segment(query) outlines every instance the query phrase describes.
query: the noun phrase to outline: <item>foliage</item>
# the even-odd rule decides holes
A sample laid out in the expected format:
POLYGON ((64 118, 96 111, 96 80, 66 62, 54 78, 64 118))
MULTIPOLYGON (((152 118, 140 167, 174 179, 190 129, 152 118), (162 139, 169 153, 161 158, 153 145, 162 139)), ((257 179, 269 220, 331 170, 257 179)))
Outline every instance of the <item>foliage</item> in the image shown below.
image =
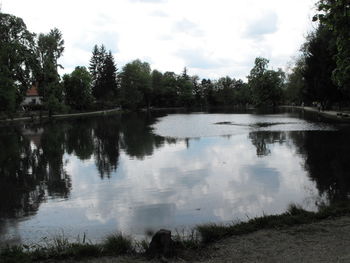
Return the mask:
POLYGON ((275 106, 281 101, 282 97, 282 88, 284 84, 284 72, 280 69, 277 71, 272 70, 268 70, 268 66, 269 60, 259 57, 255 59, 255 65, 251 71, 248 77, 248 84, 252 90, 254 103, 257 106, 275 106))
POLYGON ((62 83, 57 69, 62 66, 57 63, 64 50, 64 41, 61 33, 56 27, 47 34, 39 34, 38 37, 28 31, 22 19, 6 14, 0 13, 0 35, 2 40, 0 44, 0 111, 11 113, 17 110, 28 88, 34 83, 43 97, 44 104, 51 113, 65 111, 64 103, 77 110, 85 110, 92 107, 97 109, 116 106, 120 103, 126 108, 133 110, 144 107, 202 107, 221 106, 228 107, 253 105, 260 106, 276 106, 284 100, 290 103, 300 104, 304 101, 309 104, 317 100, 325 107, 342 102, 348 102, 350 95, 350 56, 349 5, 347 0, 319 0, 317 5, 318 13, 313 20, 319 20, 320 24, 315 32, 309 35, 302 49, 302 54, 291 71, 285 84, 285 76, 283 70, 272 70, 268 68, 269 61, 264 58, 256 58, 255 63, 248 77, 248 83, 226 76, 216 80, 202 79, 197 76, 190 76, 186 67, 182 73, 152 71, 148 63, 137 60, 125 65, 119 77, 115 61, 111 51, 107 52, 104 46, 94 46, 89 66, 90 78, 84 67, 78 67, 70 74, 65 75, 62 83))
POLYGON ((93 51, 92 58, 91 56, 89 70, 91 74, 92 78, 92 93, 95 99, 102 102, 105 101, 113 101, 117 100, 118 93, 117 76, 117 68, 111 51, 107 52, 103 44, 99 47, 95 44, 93 51))
POLYGON ((182 73, 178 78, 177 82, 178 90, 178 95, 179 105, 188 107, 193 104, 194 99, 193 88, 193 84, 191 81, 190 77, 187 73, 187 68, 184 68, 184 69, 182 73))
POLYGON ((332 72, 336 69, 336 64, 333 58, 336 52, 335 41, 333 33, 328 29, 321 25, 314 33, 309 36, 303 48, 305 62, 305 66, 303 72, 303 76, 305 81, 304 98, 307 102, 318 101, 325 107, 329 106, 335 102, 340 100, 341 94, 336 85, 333 84, 332 79, 332 72))
POLYGON ((13 112, 22 100, 28 87, 30 86, 33 80, 33 69, 35 65, 34 46, 34 35, 28 31, 25 24, 22 19, 8 14, 0 13, 0 95, 0 111, 4 111, 13 112))
POLYGON ((305 86, 304 74, 305 68, 305 60, 304 56, 300 56, 296 61, 294 67, 291 69, 291 73, 287 76, 286 86, 284 94, 284 98, 287 103, 291 103, 296 105, 300 105, 302 104, 304 100, 305 86))
POLYGON ((314 17, 314 20, 319 20, 323 24, 327 26, 335 35, 336 44, 337 50, 335 57, 336 63, 336 68, 333 72, 333 78, 336 84, 342 89, 347 92, 348 96, 350 93, 350 29, 349 31, 350 23, 350 5, 348 0, 320 0, 317 5, 319 13, 314 17))
POLYGON ((136 60, 132 62, 125 65, 120 75, 121 87, 121 102, 124 107, 131 109, 135 109, 139 107, 146 106, 150 106, 151 100, 151 90, 152 92, 151 83, 151 72, 150 65, 146 62, 141 62, 140 60, 136 60))
POLYGON ((162 102, 161 106, 171 107, 178 106, 178 92, 177 79, 177 75, 173 72, 166 72, 163 74, 162 91, 162 102))
POLYGON ((40 95, 42 96, 45 103, 48 102, 49 98, 53 96, 61 103, 63 99, 62 88, 59 84, 60 84, 60 77, 57 68, 62 66, 58 64, 58 59, 62 56, 64 49, 64 41, 62 38, 62 34, 56 27, 47 34, 40 33, 37 40, 36 50, 37 62, 37 67, 35 73, 35 78, 38 85, 38 90, 40 95))
POLYGON ((65 96, 65 100, 67 104, 71 107, 79 110, 83 110, 89 108, 93 100, 92 93, 91 78, 90 74, 85 67, 81 67, 77 66, 71 74, 65 74, 63 77, 63 81, 65 96))

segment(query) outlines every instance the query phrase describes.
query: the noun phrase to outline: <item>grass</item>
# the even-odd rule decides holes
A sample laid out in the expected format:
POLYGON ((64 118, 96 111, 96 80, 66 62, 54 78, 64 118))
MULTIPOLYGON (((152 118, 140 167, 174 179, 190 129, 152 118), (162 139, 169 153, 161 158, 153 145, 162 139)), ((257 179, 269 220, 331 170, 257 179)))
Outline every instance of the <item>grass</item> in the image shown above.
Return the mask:
POLYGON ((129 254, 135 252, 135 248, 134 248, 132 239, 128 236, 124 236, 120 233, 116 233, 118 234, 114 234, 107 236, 105 240, 102 245, 103 250, 106 254, 111 255, 118 255, 129 254))
POLYGON ((350 215, 350 206, 348 202, 344 203, 341 203, 334 205, 321 208, 318 212, 313 212, 307 211, 296 205, 290 205, 285 213, 278 215, 273 215, 258 217, 245 222, 235 223, 227 225, 217 224, 206 224, 197 226, 197 230, 200 234, 202 243, 205 244, 213 242, 229 236, 246 234, 263 229, 276 229, 296 225, 311 223, 324 219, 346 215, 350 215))
MULTIPOLYGON (((252 219, 247 222, 239 222, 226 225, 220 224, 210 224, 200 225, 193 229, 188 230, 176 231, 173 237, 175 247, 177 251, 193 250, 201 248, 207 244, 232 235, 242 235, 263 229, 277 229, 291 226, 316 222, 324 219, 337 217, 345 215, 350 215, 350 206, 349 202, 345 202, 329 206, 324 206, 317 212, 313 212, 307 211, 296 205, 290 205, 285 213, 278 215, 274 215, 264 216, 252 219)), ((143 255, 150 243, 146 240, 136 241, 129 236, 125 236, 120 233, 110 235, 105 238, 101 244, 94 244, 86 241, 85 233, 82 239, 78 238, 76 242, 70 242, 63 233, 54 237, 45 246, 36 245, 30 246, 24 245, 8 246, 0 250, 0 262, 5 263, 21 262, 26 263, 50 259, 75 259, 79 260, 91 257, 116 256, 123 255, 143 255)))
POLYGON ((116 256, 135 253, 135 248, 137 245, 129 236, 124 236, 120 233, 106 236, 104 243, 98 244, 88 243, 85 239, 85 234, 81 241, 78 237, 78 242, 70 242, 64 234, 58 235, 54 237, 44 245, 31 245, 33 246, 22 245, 8 246, 0 250, 0 262, 4 263, 21 262, 26 263, 51 259, 61 260, 68 259, 73 259, 80 260, 85 258, 109 256, 116 256))
POLYGON ((186 230, 184 229, 181 231, 176 230, 175 233, 172 238, 176 249, 196 249, 200 248, 201 245, 199 233, 196 229, 192 229, 186 230))

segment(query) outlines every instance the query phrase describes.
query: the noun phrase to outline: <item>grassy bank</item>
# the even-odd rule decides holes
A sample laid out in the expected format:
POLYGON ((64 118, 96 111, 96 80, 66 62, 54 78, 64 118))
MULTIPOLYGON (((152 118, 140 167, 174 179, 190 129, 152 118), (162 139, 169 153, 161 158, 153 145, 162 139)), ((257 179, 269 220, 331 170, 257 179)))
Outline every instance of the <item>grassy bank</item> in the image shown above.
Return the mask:
POLYGON ((42 261, 50 259, 62 260, 67 259, 80 259, 92 257, 115 256, 130 254, 135 254, 138 246, 142 247, 142 242, 134 242, 131 237, 120 234, 112 234, 114 235, 107 236, 101 244, 95 244, 88 242, 86 242, 85 237, 81 240, 77 240, 76 242, 71 242, 63 235, 57 236, 55 237, 44 245, 22 245, 8 246, 2 249, 0 255, 0 262, 29 262, 42 261))
MULTIPOLYGON (((347 202, 321 208, 318 212, 309 212, 295 205, 291 205, 285 213, 278 215, 263 216, 249 220, 248 222, 234 223, 226 225, 220 224, 213 224, 199 225, 188 234, 176 232, 173 238, 176 250, 180 254, 184 251, 190 251, 203 248, 207 244, 234 235, 242 235, 263 229, 278 229, 296 225, 312 223, 327 219, 350 215, 350 204, 347 202)), ((85 237, 75 242, 70 242, 63 236, 57 237, 51 240, 47 245, 43 246, 36 245, 32 246, 20 245, 10 247, 6 247, 1 250, 0 257, 0 262, 32 262, 50 259, 60 260, 69 259, 75 259, 79 260, 94 257, 115 256, 126 255, 143 257, 148 247, 148 241, 135 241, 131 237, 120 234, 114 234, 107 237, 99 244, 94 244, 87 242, 85 237)))
POLYGON ((318 212, 313 212, 307 211, 296 205, 290 205, 288 209, 285 213, 278 215, 271 215, 254 218, 246 222, 234 223, 228 225, 216 224, 209 224, 197 226, 197 230, 200 234, 201 238, 201 243, 205 244, 216 241, 223 238, 234 235, 242 235, 263 229, 282 228, 296 225, 312 223, 325 219, 347 215, 350 215, 350 204, 347 202, 321 208, 318 212))

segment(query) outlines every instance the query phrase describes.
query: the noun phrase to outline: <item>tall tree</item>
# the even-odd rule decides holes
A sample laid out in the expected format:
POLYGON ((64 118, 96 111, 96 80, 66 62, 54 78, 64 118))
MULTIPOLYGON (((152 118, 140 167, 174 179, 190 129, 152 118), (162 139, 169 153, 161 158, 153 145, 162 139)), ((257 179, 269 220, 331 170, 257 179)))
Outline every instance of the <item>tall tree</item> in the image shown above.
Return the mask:
POLYGON ((305 86, 304 97, 307 102, 318 101, 325 107, 329 106, 340 99, 341 95, 336 85, 332 82, 332 72, 336 69, 336 64, 333 58, 336 53, 335 38, 332 32, 321 24, 316 31, 308 37, 303 49, 305 60, 305 65, 303 74, 305 81, 305 86))
POLYGON ((106 56, 103 64, 101 82, 101 88, 102 88, 104 92, 102 97, 106 100, 116 99, 118 96, 117 72, 117 68, 112 54, 110 50, 106 56))
POLYGON ((33 69, 35 65, 34 44, 35 46, 34 37, 35 35, 27 30, 26 26, 22 19, 8 14, 0 13, 0 95, 0 111, 6 111, 10 112, 14 111, 21 101, 27 90, 33 80, 33 69))
POLYGON ((256 106, 275 106, 279 103, 282 98, 282 89, 284 81, 285 76, 283 71, 279 69, 278 71, 268 70, 268 66, 269 60, 259 57, 255 59, 255 65, 251 71, 248 77, 248 83, 252 91, 253 99, 256 106))
POLYGON ((218 104, 217 101, 217 99, 215 95, 214 85, 210 79, 203 79, 201 82, 201 84, 204 94, 205 101, 207 106, 214 106, 218 104))
POLYGON ((178 86, 179 92, 178 90, 179 98, 178 96, 179 104, 179 105, 187 107, 192 106, 193 106, 194 99, 193 88, 193 84, 191 80, 189 75, 187 73, 187 68, 185 67, 181 75, 178 79, 178 86))
POLYGON ((164 107, 165 101, 164 94, 165 96, 165 90, 163 80, 163 74, 157 70, 153 70, 151 74, 151 82, 153 93, 152 100, 152 104, 157 107, 164 107))
POLYGON ((43 97, 44 102, 49 104, 49 101, 57 101, 62 102, 63 97, 62 88, 60 84, 60 77, 58 73, 58 67, 63 68, 59 63, 58 65, 58 59, 62 56, 64 49, 64 41, 62 37, 62 33, 56 28, 54 28, 47 34, 39 34, 37 41, 37 50, 38 67, 36 73, 36 79, 38 83, 39 92, 43 97))
POLYGON ((89 108, 92 102, 91 78, 90 74, 85 67, 76 67, 74 71, 70 74, 65 74, 63 77, 63 82, 65 94, 65 100, 68 105, 73 108, 81 110, 89 108))
POLYGON ((170 107, 178 106, 178 92, 177 75, 173 72, 165 72, 163 75, 163 84, 164 94, 163 99, 164 103, 163 106, 170 107))
POLYGON ((103 69, 105 61, 106 54, 106 50, 103 44, 100 48, 96 45, 95 44, 93 51, 92 56, 90 60, 89 70, 91 74, 92 78, 92 84, 93 94, 96 99, 99 100, 103 97, 102 77, 103 73, 103 69))
POLYGON ((305 57, 306 56, 302 55, 295 61, 295 65, 294 66, 291 70, 287 77, 286 86, 284 93, 284 98, 287 103, 293 103, 297 105, 300 105, 303 101, 304 103, 306 94, 305 96, 306 91, 305 86, 304 71, 305 73, 305 57))
POLYGON ((92 78, 92 88, 93 94, 96 100, 104 104, 104 103, 116 100, 118 95, 117 74, 117 68, 111 51, 107 52, 103 44, 99 47, 95 44, 90 61, 89 70, 91 74, 92 78))
POLYGON ((149 107, 150 105, 152 88, 151 83, 151 72, 150 65, 146 62, 141 62, 140 60, 136 60, 132 62, 125 65, 120 75, 121 83, 121 101, 123 106, 131 109, 135 109, 139 107, 145 106, 149 107))
POLYGON ((234 102, 234 84, 235 80, 232 79, 228 76, 220 78, 215 84, 216 86, 217 95, 217 99, 220 105, 221 106, 225 106, 232 105, 234 102))
POLYGON ((317 3, 319 13, 314 17, 314 21, 319 19, 321 23, 325 24, 335 35, 336 40, 337 52, 335 57, 336 61, 336 68, 333 72, 333 78, 336 84, 350 95, 350 27, 350 7, 349 0, 319 0, 318 5, 317 3))
POLYGON ((102 65, 100 58, 100 50, 98 46, 96 45, 95 45, 92 52, 92 56, 90 60, 89 69, 92 79, 92 83, 94 91, 97 84, 97 81, 100 77, 101 73, 101 69, 102 65))

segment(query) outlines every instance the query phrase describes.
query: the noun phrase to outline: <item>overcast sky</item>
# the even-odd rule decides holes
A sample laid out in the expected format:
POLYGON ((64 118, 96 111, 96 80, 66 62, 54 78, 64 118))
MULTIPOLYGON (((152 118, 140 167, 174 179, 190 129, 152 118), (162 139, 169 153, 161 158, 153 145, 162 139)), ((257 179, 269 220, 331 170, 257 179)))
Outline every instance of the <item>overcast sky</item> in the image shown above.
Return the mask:
POLYGON ((269 59, 271 67, 286 69, 287 63, 296 55, 307 34, 313 27, 311 20, 314 13, 316 0, 174 0, 100 0, 96 1, 84 0, 2 0, 2 11, 23 18, 29 30, 38 33, 45 33, 56 26, 62 32, 65 43, 65 52, 60 62, 65 67, 64 72, 70 72, 77 66, 88 66, 94 44, 103 44, 113 52, 119 69, 126 63, 138 58, 151 64, 152 69, 157 69, 163 72, 168 71, 181 72, 186 65, 190 75, 196 74, 202 77, 217 78, 223 76, 245 79, 253 65, 255 57, 262 56, 269 59))

